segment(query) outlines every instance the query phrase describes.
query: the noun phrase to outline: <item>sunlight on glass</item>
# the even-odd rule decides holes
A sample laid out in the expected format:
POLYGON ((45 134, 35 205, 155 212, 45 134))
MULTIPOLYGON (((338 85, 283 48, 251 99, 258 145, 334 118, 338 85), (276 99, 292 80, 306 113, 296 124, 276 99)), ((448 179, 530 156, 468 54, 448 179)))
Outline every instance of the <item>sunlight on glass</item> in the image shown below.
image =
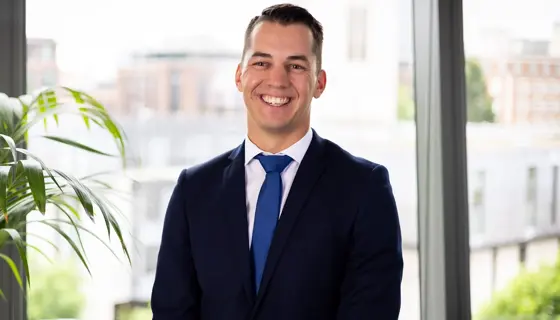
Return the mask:
POLYGON ((558 167, 560 159, 560 2, 552 0, 520 1, 498 1, 464 0, 464 10, 468 124, 467 128, 470 201, 471 267, 471 299, 473 319, 487 320, 500 319, 557 319, 560 315, 559 293, 560 279, 558 212, 558 167))
MULTIPOLYGON (((111 237, 110 244, 117 258, 97 240, 84 236, 83 241, 92 276, 79 264, 70 264, 80 276, 76 282, 66 284, 70 293, 80 286, 80 296, 59 300, 56 310, 46 310, 40 283, 28 302, 35 315, 51 318, 73 318, 87 320, 112 319, 151 319, 148 305, 152 288, 164 214, 174 185, 181 170, 200 163, 239 145, 245 137, 245 104, 234 83, 235 70, 241 58, 244 32, 250 19, 275 2, 250 0, 236 2, 213 0, 193 3, 176 0, 144 1, 111 1, 27 0, 27 25, 28 47, 27 92, 60 85, 85 91, 102 104, 122 127, 127 139, 126 170, 118 160, 39 138, 45 131, 40 126, 30 133, 29 148, 49 165, 81 177, 103 172, 98 181, 111 186, 112 192, 106 196, 120 213, 116 218, 120 225, 131 256, 131 267, 120 252, 120 242, 111 237), (55 17, 45 24, 44 16, 55 17)), ((382 1, 301 0, 294 2, 306 8, 324 25, 323 66, 327 73, 328 83, 323 96, 313 102, 312 125, 317 132, 357 155, 385 165, 389 170, 401 221, 405 266, 403 278, 401 319, 418 320, 420 315, 419 276, 417 244, 417 213, 412 36, 412 9, 410 0, 382 1)), ((94 149, 113 154, 120 151, 111 141, 111 133, 94 127, 88 131, 78 119, 62 117, 58 126, 48 126, 48 134, 79 141, 94 149)), ((76 257, 55 234, 46 230, 35 230, 63 249, 49 255, 52 269, 76 257)), ((87 226, 105 240, 104 227, 102 223, 87 226)), ((475 101, 485 108, 491 99, 480 94, 475 101)), ((57 217, 64 213, 49 207, 46 215, 57 217)), ((474 80, 481 81, 481 74, 474 73, 474 80)), ((476 87, 476 92, 484 92, 484 88, 476 87)), ((487 117, 483 109, 478 116, 487 117)))

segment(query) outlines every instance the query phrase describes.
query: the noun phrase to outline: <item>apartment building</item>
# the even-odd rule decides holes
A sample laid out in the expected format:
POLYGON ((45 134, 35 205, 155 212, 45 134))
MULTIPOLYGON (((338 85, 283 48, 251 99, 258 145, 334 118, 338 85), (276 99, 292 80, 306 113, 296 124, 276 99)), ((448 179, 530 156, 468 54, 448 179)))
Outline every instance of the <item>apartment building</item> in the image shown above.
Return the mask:
POLYGON ((56 59, 57 47, 53 39, 28 38, 27 43, 27 91, 30 92, 41 88, 54 86, 59 84, 59 71, 56 59))
POLYGON ((496 31, 490 32, 483 37, 488 45, 484 52, 479 52, 475 57, 479 59, 484 71, 489 92, 494 101, 493 107, 497 117, 497 121, 504 124, 535 124, 560 123, 560 50, 560 22, 553 26, 551 39, 532 40, 511 38, 508 34, 496 31))

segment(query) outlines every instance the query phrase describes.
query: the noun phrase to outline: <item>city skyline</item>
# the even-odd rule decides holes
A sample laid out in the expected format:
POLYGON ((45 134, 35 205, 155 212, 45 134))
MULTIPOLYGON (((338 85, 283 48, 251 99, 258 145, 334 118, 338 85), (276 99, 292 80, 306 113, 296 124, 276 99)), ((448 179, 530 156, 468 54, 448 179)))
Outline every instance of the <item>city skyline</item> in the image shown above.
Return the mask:
MULTIPOLYGON (((245 0, 241 2, 213 0, 197 3, 196 10, 191 10, 189 3, 176 0, 164 0, 156 2, 136 2, 129 0, 114 1, 27 0, 27 37, 32 38, 50 38, 57 43, 57 62, 63 76, 67 75, 70 82, 78 81, 96 83, 114 80, 117 70, 133 52, 166 44, 204 37, 213 38, 222 45, 223 50, 240 53, 243 34, 247 21, 264 7, 278 1, 245 0), (55 17, 46 23, 44 17, 55 17), (88 15, 76 14, 88 11, 88 15), (62 12, 71 12, 74 14, 62 14, 62 12), (131 13, 127 17, 122 13, 131 13)), ((465 49, 467 53, 481 51, 486 44, 478 38, 489 29, 507 30, 513 38, 534 39, 551 39, 554 23, 560 23, 560 2, 552 0, 538 0, 527 2, 469 0, 464 2, 465 49)), ((399 0, 399 59, 411 59, 412 47, 411 37, 412 29, 411 13, 412 8, 410 0, 399 0)), ((325 25, 325 35, 341 32, 333 26, 325 25)), ((318 20, 324 20, 325 12, 316 13, 318 20)), ((294 1, 305 6, 305 1, 294 1)), ((179 44, 188 47, 189 43, 179 44)))
MULTIPOLYGON (((218 40, 228 52, 240 52, 244 30, 249 19, 274 1, 223 2, 210 0, 194 5, 179 0, 143 1, 120 0, 114 1, 28 0, 27 38, 53 38, 58 44, 57 62, 63 74, 57 83, 74 87, 86 81, 96 84, 117 79, 99 91, 89 92, 109 108, 112 95, 123 92, 128 104, 116 99, 113 105, 130 106, 127 110, 142 111, 138 117, 111 109, 129 137, 131 161, 127 171, 109 181, 133 197, 119 203, 134 247, 133 266, 118 265, 107 253, 89 244, 95 277, 83 277, 87 302, 81 320, 113 319, 114 304, 149 299, 162 223, 170 191, 180 170, 203 162, 239 144, 246 135, 245 116, 241 100, 240 112, 218 112, 182 113, 187 110, 198 110, 202 103, 189 99, 192 90, 217 98, 219 92, 232 88, 231 96, 239 96, 233 81, 236 61, 214 68, 220 71, 210 82, 207 77, 199 83, 211 84, 214 90, 200 90, 189 64, 196 64, 203 71, 213 71, 211 63, 191 59, 161 58, 151 62, 143 59, 136 65, 125 65, 131 53, 156 48, 184 49, 190 45, 186 39, 204 39, 208 41, 193 40, 198 48, 218 40), (214 20, 209 19, 211 10, 217 11, 214 20), (164 175, 168 185, 159 184, 164 175)), ((413 66, 409 63, 412 58, 412 1, 356 0, 296 0, 325 23, 325 67, 329 76, 329 87, 324 98, 314 103, 313 126, 319 134, 337 143, 350 153, 385 165, 389 171, 402 222, 404 262, 402 320, 420 320, 421 278, 419 251, 421 222, 423 174, 422 157, 417 151, 425 147, 415 120, 395 121, 401 95, 408 97, 414 113, 419 100, 411 91, 400 94, 399 86, 413 87, 413 66), (353 61, 346 56, 345 40, 347 24, 365 32, 369 40, 366 58, 353 61), (356 27, 344 11, 353 6, 359 10, 366 8, 367 23, 356 27)), ((498 123, 469 123, 466 127, 466 168, 471 249, 470 262, 473 313, 524 266, 533 266, 559 248, 560 222, 558 177, 560 165, 558 126, 547 123, 498 123)), ((468 58, 498 45, 480 37, 490 30, 506 30, 513 39, 550 40, 554 22, 560 20, 560 0, 537 0, 511 3, 505 0, 465 0, 465 51, 468 58)), ((560 111, 560 71, 527 61, 511 59, 512 66, 521 66, 519 72, 499 56, 489 62, 499 62, 491 76, 499 80, 516 80, 527 74, 531 77, 523 92, 491 90, 496 101, 506 101, 506 109, 525 103, 526 109, 540 108, 544 99, 556 99, 556 108, 560 111)), ((117 164, 31 137, 29 147, 52 167, 63 168, 79 176, 114 168, 117 164)), ((103 150, 106 140, 98 131, 85 131, 81 122, 69 121, 52 131, 103 150)), ((41 54, 28 58, 27 71, 43 82, 42 66, 28 59, 43 60, 41 54)), ((466 82, 470 88, 480 88, 476 82, 466 82)), ((555 60, 545 66, 560 66, 555 60)), ((483 70, 488 64, 480 58, 483 70)))

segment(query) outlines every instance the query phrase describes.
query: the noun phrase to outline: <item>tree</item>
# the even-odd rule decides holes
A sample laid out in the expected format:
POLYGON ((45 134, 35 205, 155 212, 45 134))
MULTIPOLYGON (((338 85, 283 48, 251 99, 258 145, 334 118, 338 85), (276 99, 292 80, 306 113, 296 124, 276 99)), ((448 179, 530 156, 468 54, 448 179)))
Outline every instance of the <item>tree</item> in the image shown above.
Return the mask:
POLYGON ((496 293, 488 304, 483 307, 478 317, 481 320, 504 318, 510 319, 553 320, 560 320, 560 259, 553 265, 544 265, 534 272, 523 271, 509 283, 507 287, 496 293))
POLYGON ((28 316, 29 320, 55 319, 78 319, 85 303, 85 299, 81 291, 80 285, 81 285, 80 275, 75 265, 71 261, 61 262, 54 264, 42 264, 37 261, 33 261, 31 273, 33 278, 33 282, 29 289, 28 304, 28 316))
POLYGON ((406 121, 415 119, 415 108, 414 99, 410 88, 405 86, 400 85, 398 93, 398 104, 397 115, 399 120, 404 120, 406 121))
MULTIPOLYGON (((495 116, 492 109, 492 99, 488 92, 487 87, 482 68, 477 60, 473 59, 467 59, 465 66, 467 117, 468 122, 495 122, 495 116)), ((414 120, 415 114, 415 106, 414 99, 411 88, 404 86, 399 86, 398 97, 397 115, 399 120, 414 120)))
POLYGON ((467 120, 469 122, 495 122, 495 116, 492 109, 492 99, 489 95, 482 68, 477 60, 471 58, 466 60, 465 67, 466 88, 467 120))

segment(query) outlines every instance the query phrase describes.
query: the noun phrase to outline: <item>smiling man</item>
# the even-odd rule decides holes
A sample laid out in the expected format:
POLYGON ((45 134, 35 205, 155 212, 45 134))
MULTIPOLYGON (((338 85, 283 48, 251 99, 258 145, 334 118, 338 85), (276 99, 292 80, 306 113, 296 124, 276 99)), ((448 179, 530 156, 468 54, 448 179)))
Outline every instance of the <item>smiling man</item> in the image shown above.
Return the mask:
POLYGON ((267 8, 250 22, 246 32, 242 60, 236 71, 235 82, 244 99, 247 110, 247 137, 238 147, 181 173, 167 209, 151 302, 154 320, 262 320, 356 320, 360 319, 397 320, 400 309, 400 290, 403 266, 399 220, 387 170, 384 166, 353 156, 332 142, 319 136, 310 126, 311 101, 321 96, 326 86, 326 74, 321 65, 323 34, 321 24, 305 9, 288 3, 267 8))

